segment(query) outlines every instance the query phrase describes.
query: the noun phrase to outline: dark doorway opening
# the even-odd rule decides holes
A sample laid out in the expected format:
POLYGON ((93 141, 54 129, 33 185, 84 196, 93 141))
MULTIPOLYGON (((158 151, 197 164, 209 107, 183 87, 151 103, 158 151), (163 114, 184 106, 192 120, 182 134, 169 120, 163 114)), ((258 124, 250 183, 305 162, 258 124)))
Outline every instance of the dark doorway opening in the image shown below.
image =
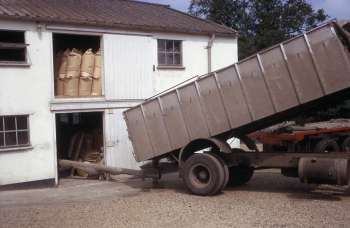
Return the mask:
MULTIPOLYGON (((81 112, 79 113, 70 113, 56 114, 56 131, 57 153, 58 159, 70 160, 84 162, 99 164, 103 162, 104 158, 103 139, 103 112, 81 112)), ((59 177, 75 176, 88 177, 89 175, 83 171, 75 169, 66 169, 59 169, 59 177)))

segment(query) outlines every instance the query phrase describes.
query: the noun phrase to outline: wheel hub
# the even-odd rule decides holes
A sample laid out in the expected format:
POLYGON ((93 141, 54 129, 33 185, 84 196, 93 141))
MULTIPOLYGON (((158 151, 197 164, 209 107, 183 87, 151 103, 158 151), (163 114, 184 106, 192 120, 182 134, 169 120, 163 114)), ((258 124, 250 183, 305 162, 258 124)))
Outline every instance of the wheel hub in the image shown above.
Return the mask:
POLYGON ((197 182, 201 184, 206 184, 208 183, 210 178, 210 174, 207 168, 203 166, 199 165, 195 167, 194 167, 192 171, 192 173, 196 181, 197 182))

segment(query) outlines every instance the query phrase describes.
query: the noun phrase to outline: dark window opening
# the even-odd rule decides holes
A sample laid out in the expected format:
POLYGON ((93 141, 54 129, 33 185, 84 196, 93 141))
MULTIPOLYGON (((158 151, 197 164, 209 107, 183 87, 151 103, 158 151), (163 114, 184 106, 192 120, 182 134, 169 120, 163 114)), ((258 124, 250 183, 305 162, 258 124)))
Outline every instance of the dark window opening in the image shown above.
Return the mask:
POLYGON ((5 62, 14 63, 16 62, 21 63, 25 63, 26 61, 27 44, 25 44, 25 37, 24 32, 20 31, 10 31, 0 30, 0 62, 5 62))
POLYGON ((89 49, 92 48, 93 52, 97 52, 100 48, 100 37, 98 36, 81 35, 63 34, 53 34, 53 43, 54 53, 56 54, 61 51, 65 51, 66 49, 70 49, 70 50, 74 48, 79 50, 82 52, 84 52, 89 49))
POLYGON ((158 40, 158 64, 161 66, 182 66, 182 41, 176 40, 167 40, 162 39, 158 40))
MULTIPOLYGON (((58 159, 62 159, 94 163, 99 163, 103 161, 103 112, 85 112, 81 113, 72 113, 56 114, 56 136, 58 159)), ((59 169, 59 176, 62 177, 73 175, 81 176, 82 172, 78 170, 66 169, 59 169)))
POLYGON ((29 131, 28 116, 26 115, 22 115, 18 116, 0 116, 0 150, 9 148, 14 147, 30 146, 29 137, 29 131))
POLYGON ((92 61, 88 64, 84 64, 84 53, 88 52, 96 58, 101 58, 100 46, 101 40, 100 36, 65 34, 53 34, 53 43, 55 82, 55 97, 79 97, 102 96, 101 79, 101 67, 97 67, 96 61, 92 61), (69 56, 80 56, 80 60, 69 58, 69 56), (86 74, 86 68, 87 68, 93 71, 86 74), (77 78, 86 79, 76 82, 77 78), (71 70, 75 71, 73 78, 71 70), (98 71, 94 69, 100 69, 98 71))

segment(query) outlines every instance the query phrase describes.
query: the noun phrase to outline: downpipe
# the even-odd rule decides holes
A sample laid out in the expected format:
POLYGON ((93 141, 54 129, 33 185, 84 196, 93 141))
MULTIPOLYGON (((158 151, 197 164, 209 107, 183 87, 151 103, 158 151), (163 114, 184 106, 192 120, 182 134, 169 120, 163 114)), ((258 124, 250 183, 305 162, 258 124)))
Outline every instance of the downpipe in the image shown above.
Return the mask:
POLYGON ((215 34, 212 34, 208 42, 208 44, 206 48, 207 48, 208 54, 207 53, 208 61, 208 73, 212 72, 212 47, 216 37, 215 34))

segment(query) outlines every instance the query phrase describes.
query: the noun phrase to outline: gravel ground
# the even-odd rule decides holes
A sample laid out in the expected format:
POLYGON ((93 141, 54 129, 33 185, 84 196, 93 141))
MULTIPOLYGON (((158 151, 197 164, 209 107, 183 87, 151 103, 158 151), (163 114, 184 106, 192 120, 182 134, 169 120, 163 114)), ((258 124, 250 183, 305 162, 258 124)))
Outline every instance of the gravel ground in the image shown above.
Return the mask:
POLYGON ((350 197, 345 188, 325 186, 309 186, 299 183, 297 179, 283 177, 275 172, 257 172, 251 181, 245 186, 234 189, 227 189, 220 195, 213 197, 202 197, 190 195, 176 176, 168 176, 161 183, 161 187, 156 189, 151 188, 150 181, 142 182, 138 180, 129 180, 110 182, 101 182, 93 180, 77 180, 69 179, 63 180, 58 188, 4 191, 0 191, 0 227, 59 227, 63 228, 74 227, 203 227, 349 227, 350 221, 350 197))

